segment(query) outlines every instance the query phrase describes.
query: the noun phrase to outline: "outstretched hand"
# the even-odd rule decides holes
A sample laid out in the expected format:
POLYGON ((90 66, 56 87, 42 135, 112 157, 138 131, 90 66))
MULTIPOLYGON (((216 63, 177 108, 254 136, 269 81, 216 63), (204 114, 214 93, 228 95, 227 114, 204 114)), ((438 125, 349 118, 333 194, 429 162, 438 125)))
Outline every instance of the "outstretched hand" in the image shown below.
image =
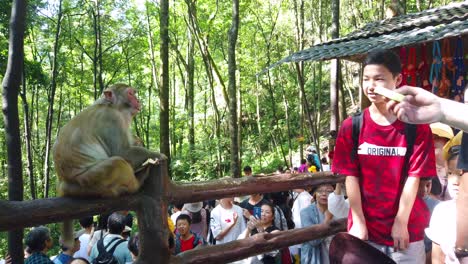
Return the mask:
POLYGON ((438 122, 443 119, 443 113, 441 105, 441 98, 421 88, 409 86, 402 86, 395 91, 406 96, 401 102, 398 102, 391 100, 387 103, 387 109, 394 114, 402 121, 408 123, 418 124, 438 122))

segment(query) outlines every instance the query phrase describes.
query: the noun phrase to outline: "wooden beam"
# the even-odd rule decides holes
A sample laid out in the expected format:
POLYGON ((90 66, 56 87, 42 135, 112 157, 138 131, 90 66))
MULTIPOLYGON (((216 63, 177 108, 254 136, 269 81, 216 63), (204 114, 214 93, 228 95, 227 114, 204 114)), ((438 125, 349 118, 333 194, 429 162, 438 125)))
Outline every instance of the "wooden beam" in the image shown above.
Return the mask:
POLYGON ((117 198, 107 199, 88 199, 66 198, 52 198, 28 201, 0 201, 0 231, 12 230, 62 221, 66 219, 78 219, 90 215, 137 208, 139 197, 138 195, 130 195, 117 198))
POLYGON ((346 219, 340 219, 326 224, 321 224, 299 229, 295 229, 273 233, 261 233, 245 239, 235 241, 220 245, 210 246, 184 252, 172 258, 170 262, 176 264, 183 263, 199 264, 210 263, 226 263, 243 259, 263 253, 269 252, 274 249, 287 247, 288 246, 326 237, 346 230, 346 219))
POLYGON ((336 176, 329 172, 319 172, 312 174, 276 174, 264 176, 259 175, 234 179, 235 178, 225 178, 217 180, 184 184, 171 184, 166 194, 168 201, 172 204, 201 201, 246 195, 257 193, 266 193, 290 190, 297 188, 302 188, 324 184, 333 184, 344 181, 345 176, 336 176))
POLYGON ((159 166, 151 167, 148 178, 146 180, 141 192, 142 198, 139 208, 136 210, 138 222, 140 243, 139 252, 139 256, 135 264, 168 263, 171 254, 168 245, 168 225, 167 202, 164 198, 163 194, 168 187, 170 181, 168 172, 167 159, 160 162, 159 166))

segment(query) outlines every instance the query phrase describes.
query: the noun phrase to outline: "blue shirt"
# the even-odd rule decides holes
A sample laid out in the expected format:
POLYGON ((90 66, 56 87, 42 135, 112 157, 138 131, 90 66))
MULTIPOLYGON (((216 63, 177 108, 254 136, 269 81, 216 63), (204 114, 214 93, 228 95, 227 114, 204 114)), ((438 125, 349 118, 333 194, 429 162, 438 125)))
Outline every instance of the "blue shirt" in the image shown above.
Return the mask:
MULTIPOLYGON (((120 243, 116 248, 113 254, 113 255, 117 260, 120 264, 124 264, 127 262, 132 262, 132 258, 130 252, 128 248, 128 241, 127 241, 120 243)), ((107 251, 110 251, 114 244, 118 242, 120 240, 117 240, 110 245, 106 246, 116 237, 121 239, 123 238, 119 235, 115 234, 108 234, 104 236, 104 242, 103 240, 104 247, 107 247, 107 251)), ((98 242, 93 245, 90 256, 90 262, 91 262, 97 257, 99 253, 97 248, 98 242)))
POLYGON ((70 262, 73 258, 72 256, 62 253, 58 255, 53 261, 54 264, 66 264, 70 262))

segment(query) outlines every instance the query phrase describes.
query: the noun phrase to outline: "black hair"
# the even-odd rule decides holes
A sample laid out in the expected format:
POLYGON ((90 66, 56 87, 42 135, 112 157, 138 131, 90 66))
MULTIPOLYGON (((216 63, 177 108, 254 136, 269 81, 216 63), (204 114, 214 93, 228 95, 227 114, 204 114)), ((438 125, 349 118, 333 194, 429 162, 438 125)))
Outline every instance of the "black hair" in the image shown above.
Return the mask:
POLYGON ((321 158, 321 163, 326 164, 328 164, 327 158, 326 157, 322 157, 324 158, 321 158))
POLYGON ((25 244, 28 246, 31 253, 43 251, 46 246, 46 241, 50 240, 51 239, 50 234, 50 232, 48 228, 44 226, 38 226, 31 230, 27 235, 25 239, 25 244))
POLYGON ((301 164, 306 164, 307 162, 307 160, 305 159, 301 159, 301 164))
POLYGON ((282 165, 278 165, 277 169, 279 172, 284 173, 284 169, 282 165))
POLYGON ((249 166, 245 166, 243 169, 244 174, 246 172, 252 172, 252 168, 249 166))
POLYGON ((177 224, 177 222, 180 220, 186 220, 189 224, 190 226, 192 222, 192 221, 190 216, 186 214, 181 214, 177 217, 176 222, 176 226, 177 224))
POLYGON ((182 209, 184 205, 184 203, 177 203, 179 204, 174 204, 174 207, 178 209, 179 211, 182 210, 182 209))
POLYGON ((98 219, 98 223, 97 228, 99 230, 107 230, 108 220, 109 214, 101 214, 98 219))
POLYGON ((273 220, 272 221, 272 222, 274 226, 275 214, 275 206, 271 203, 269 202, 265 202, 267 203, 263 203, 262 206, 266 206, 265 205, 270 207, 272 211, 273 220))
POLYGON ((86 263, 86 264, 90 264, 90 263, 87 259, 80 257, 76 257, 78 258, 74 258, 68 263, 73 264, 74 264, 75 260, 80 260, 86 263))
POLYGON ((113 213, 108 217, 108 222, 107 226, 110 234, 116 234, 120 235, 125 228, 125 216, 117 212, 113 213))
POLYGON ((139 243, 140 245, 139 239, 139 235, 137 232, 135 235, 130 237, 128 244, 128 248, 130 251, 134 256, 138 256, 139 252, 139 243))
POLYGON ((203 207, 200 211, 196 212, 190 212, 191 219, 193 224, 200 223, 202 220, 202 218, 201 210, 204 210, 203 207))
POLYGON ((402 72, 401 63, 399 56, 394 52, 390 50, 385 50, 380 49, 369 52, 363 63, 364 68, 368 65, 382 65, 385 67, 392 73, 393 77, 395 77, 402 72))
POLYGON ((93 224, 93 217, 91 216, 87 216, 89 217, 86 217, 79 219, 79 222, 82 227, 85 228, 91 227, 93 224))

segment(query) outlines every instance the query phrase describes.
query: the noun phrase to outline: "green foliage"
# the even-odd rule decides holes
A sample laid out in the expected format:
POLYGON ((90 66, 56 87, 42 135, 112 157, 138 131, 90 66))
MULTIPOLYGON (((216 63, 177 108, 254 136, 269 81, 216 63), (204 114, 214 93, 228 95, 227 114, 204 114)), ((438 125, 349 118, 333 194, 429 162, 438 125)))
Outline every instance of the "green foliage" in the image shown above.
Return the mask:
MULTIPOLYGON (((63 0, 62 21, 58 43, 54 43, 57 31, 58 1, 46 1, 30 0, 25 41, 25 92, 29 119, 33 182, 38 199, 45 196, 45 149, 47 109, 53 101, 52 139, 65 123, 95 100, 100 88, 99 76, 105 86, 118 82, 127 83, 137 88, 143 107, 132 128, 148 147, 155 150, 159 149, 159 88, 161 81, 159 9, 158 1, 97 1, 69 0, 63 0), (57 57, 57 89, 55 97, 50 100, 54 45, 59 47, 57 57), (154 50, 151 54, 150 35, 154 50)), ((172 1, 170 5, 170 99, 171 171, 174 180, 183 181, 209 180, 230 175, 230 146, 227 104, 223 95, 222 84, 227 85, 227 34, 231 24, 232 3, 228 1, 197 0, 195 25, 191 24, 186 1, 172 1), (195 38, 194 56, 195 66, 194 115, 195 146, 189 144, 188 79, 186 64, 188 60, 190 38, 195 38)), ((262 69, 299 49, 294 4, 300 6, 301 0, 279 1, 240 1, 240 23, 237 56, 240 117, 241 153, 242 167, 249 164, 256 173, 276 172, 277 166, 297 166, 300 145, 309 141, 312 135, 300 96, 296 67, 292 64, 282 65, 265 74, 256 76, 262 69), (289 152, 293 161, 289 165, 289 152)), ((328 63, 306 62, 304 68, 305 90, 314 129, 318 131, 317 143, 326 143, 329 119, 329 92, 330 80, 328 63)), ((364 1, 342 0, 340 4, 340 36, 344 36, 368 23, 382 18, 382 8, 390 5, 389 1, 364 1)), ((331 15, 330 0, 303 1, 304 5, 304 48, 330 39, 331 15)), ((8 53, 8 30, 11 1, 0 1, 0 78, 4 75, 8 53)), ((349 62, 343 65, 346 105, 356 104, 359 87, 354 84, 352 75, 359 70, 349 62)), ((0 199, 7 200, 7 175, 5 137, 0 137, 0 199)), ((31 183, 27 173, 26 139, 23 135, 22 141, 25 199, 32 199, 31 183)), ((407 12, 414 12, 428 8, 425 1, 407 0, 406 5, 407 12)), ((50 160, 51 179, 49 193, 54 196, 57 179, 50 160)), ((0 233, 0 257, 5 251, 6 233, 0 233)), ((20 99, 20 120, 24 120, 26 114, 20 99)), ((432 1, 432 7, 440 6, 448 1, 432 1)), ((58 229, 55 225, 50 225, 55 237, 58 229)), ((0 131, 4 133, 3 118, 0 122, 0 131)), ((25 134, 24 122, 21 122, 21 133, 25 134)))

